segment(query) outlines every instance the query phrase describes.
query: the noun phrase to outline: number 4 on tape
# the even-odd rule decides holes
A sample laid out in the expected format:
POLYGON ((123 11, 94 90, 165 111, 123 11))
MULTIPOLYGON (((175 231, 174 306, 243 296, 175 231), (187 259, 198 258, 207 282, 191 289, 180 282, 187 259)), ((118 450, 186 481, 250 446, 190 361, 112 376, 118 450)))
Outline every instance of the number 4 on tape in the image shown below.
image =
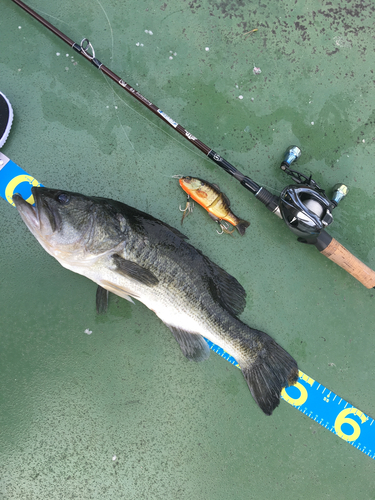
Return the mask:
MULTIPOLYGON (((281 395, 282 399, 339 437, 375 460, 375 429, 374 420, 368 416, 304 373, 299 370, 299 379, 295 385, 283 389, 281 395)), ((232 364, 240 368, 236 360, 221 348, 206 339, 209 346, 212 350, 224 358, 232 364)))

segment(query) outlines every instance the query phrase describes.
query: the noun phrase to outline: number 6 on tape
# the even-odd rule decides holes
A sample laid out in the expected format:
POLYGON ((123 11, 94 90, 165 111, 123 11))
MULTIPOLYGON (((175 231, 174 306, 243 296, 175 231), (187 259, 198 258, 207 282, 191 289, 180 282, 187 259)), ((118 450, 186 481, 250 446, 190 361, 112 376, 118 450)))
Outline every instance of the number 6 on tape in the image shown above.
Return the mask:
POLYGON ((356 421, 351 418, 347 418, 347 415, 352 413, 358 416, 361 422, 361 423, 365 423, 369 418, 362 412, 353 407, 352 408, 348 408, 340 412, 335 421, 335 431, 337 435, 346 441, 350 442, 355 441, 360 437, 361 431, 360 425, 356 421), (342 432, 342 428, 343 424, 347 424, 351 426, 353 430, 352 434, 346 434, 342 432))

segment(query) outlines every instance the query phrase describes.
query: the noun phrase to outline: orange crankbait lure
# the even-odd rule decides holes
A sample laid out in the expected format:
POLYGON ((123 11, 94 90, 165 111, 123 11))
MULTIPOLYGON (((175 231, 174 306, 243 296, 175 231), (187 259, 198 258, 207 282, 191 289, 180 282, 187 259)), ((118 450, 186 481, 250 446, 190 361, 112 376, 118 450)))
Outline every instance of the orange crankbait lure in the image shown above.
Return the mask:
POLYGON ((229 233, 231 233, 235 230, 229 231, 222 221, 226 221, 235 226, 240 234, 243 235, 250 223, 237 217, 230 209, 230 202, 226 195, 220 191, 220 190, 217 186, 198 178, 187 176, 179 179, 180 186, 188 195, 188 199, 184 215, 182 221, 188 211, 191 211, 189 198, 191 198, 207 210, 212 219, 219 223, 223 231, 229 233))

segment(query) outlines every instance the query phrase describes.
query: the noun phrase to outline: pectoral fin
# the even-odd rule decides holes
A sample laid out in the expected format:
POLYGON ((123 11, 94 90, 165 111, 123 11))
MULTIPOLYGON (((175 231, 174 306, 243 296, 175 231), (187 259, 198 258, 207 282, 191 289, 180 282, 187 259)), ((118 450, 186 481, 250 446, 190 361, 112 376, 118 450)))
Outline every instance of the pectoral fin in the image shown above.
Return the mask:
POLYGON ((207 343, 204 339, 200 334, 193 334, 170 325, 167 325, 172 332, 175 338, 179 344, 181 349, 183 353, 188 359, 196 361, 203 361, 208 358, 210 351, 207 343))
POLYGON ((145 285, 150 286, 154 286, 158 284, 158 280, 151 271, 131 261, 125 259, 117 254, 113 254, 112 258, 116 266, 118 272, 126 277, 131 278, 145 285))

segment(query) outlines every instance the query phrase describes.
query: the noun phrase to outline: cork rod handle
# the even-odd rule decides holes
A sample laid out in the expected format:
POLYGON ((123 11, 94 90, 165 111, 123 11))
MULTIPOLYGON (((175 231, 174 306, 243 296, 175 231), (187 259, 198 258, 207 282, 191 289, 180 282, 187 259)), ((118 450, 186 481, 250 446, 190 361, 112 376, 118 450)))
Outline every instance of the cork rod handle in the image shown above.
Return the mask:
POLYGON ((375 287, 375 272, 358 259, 336 240, 333 237, 331 241, 321 252, 321 253, 337 264, 360 282, 368 289, 375 287))

